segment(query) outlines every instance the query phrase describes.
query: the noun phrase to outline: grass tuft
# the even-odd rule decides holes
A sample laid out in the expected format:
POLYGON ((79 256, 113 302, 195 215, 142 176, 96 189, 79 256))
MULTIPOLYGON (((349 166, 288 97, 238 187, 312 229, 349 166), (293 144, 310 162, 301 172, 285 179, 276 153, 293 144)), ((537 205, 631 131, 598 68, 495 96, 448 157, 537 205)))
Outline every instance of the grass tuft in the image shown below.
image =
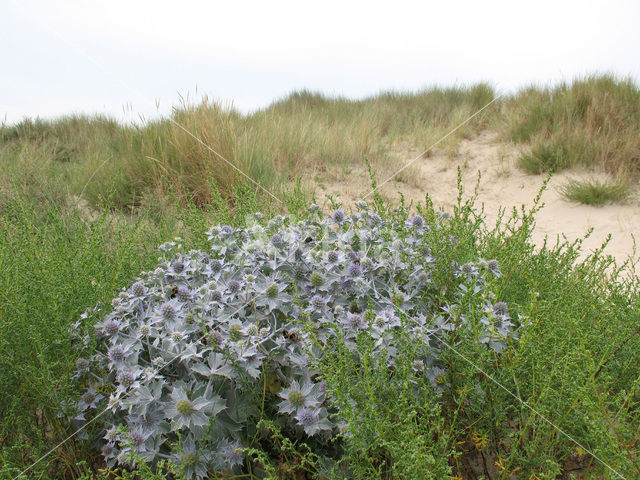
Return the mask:
POLYGON ((619 79, 611 75, 594 75, 575 80, 571 85, 564 83, 552 88, 526 88, 505 102, 504 115, 496 122, 506 139, 531 146, 531 152, 523 155, 520 161, 521 167, 532 174, 544 171, 559 171, 577 166, 600 170, 614 174, 637 176, 640 172, 640 89, 631 79, 619 79))
POLYGON ((609 203, 623 203, 630 197, 629 185, 623 181, 600 181, 596 179, 582 180, 582 181, 571 179, 561 187, 561 193, 569 200, 592 206, 602 206, 609 203))

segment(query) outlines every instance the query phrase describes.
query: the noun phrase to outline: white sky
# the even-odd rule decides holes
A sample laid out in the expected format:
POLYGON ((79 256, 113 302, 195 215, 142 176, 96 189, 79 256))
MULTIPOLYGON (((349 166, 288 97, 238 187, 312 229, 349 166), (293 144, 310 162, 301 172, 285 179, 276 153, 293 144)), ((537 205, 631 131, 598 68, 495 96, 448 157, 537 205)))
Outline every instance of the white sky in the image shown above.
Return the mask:
POLYGON ((640 4, 637 0, 435 1, 284 1, 178 1, 0 0, 0 119, 12 123, 26 116, 52 117, 67 113, 106 113, 125 121, 151 117, 159 113, 166 114, 181 96, 197 99, 203 94, 232 104, 244 111, 262 107, 296 89, 304 88, 356 98, 390 89, 413 90, 435 85, 450 86, 489 80, 501 93, 534 83, 547 84, 594 72, 607 72, 640 79, 640 4))

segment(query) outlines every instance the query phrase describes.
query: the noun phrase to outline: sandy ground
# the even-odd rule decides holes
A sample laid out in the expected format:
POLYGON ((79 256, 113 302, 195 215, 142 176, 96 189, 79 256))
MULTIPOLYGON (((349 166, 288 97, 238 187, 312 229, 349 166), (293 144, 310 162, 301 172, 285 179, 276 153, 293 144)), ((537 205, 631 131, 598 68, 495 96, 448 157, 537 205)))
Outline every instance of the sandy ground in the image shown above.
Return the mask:
MULTIPOLYGON (((402 192, 407 200, 423 201, 427 191, 437 206, 451 212, 457 197, 457 168, 461 166, 465 197, 472 193, 478 179, 478 171, 482 172, 477 205, 484 204, 485 213, 490 226, 494 224, 500 206, 506 207, 509 213, 513 207, 531 206, 545 179, 546 175, 529 175, 518 169, 515 163, 519 153, 518 147, 499 142, 494 132, 484 132, 478 136, 461 142, 456 153, 446 149, 434 149, 428 157, 415 160, 410 167, 380 188, 381 193, 388 198, 398 198, 398 192, 402 192)), ((536 216, 536 226, 533 237, 534 242, 539 246, 547 236, 549 242, 554 243, 558 238, 562 241, 564 237, 571 241, 582 237, 593 227, 593 234, 583 242, 584 256, 601 246, 610 233, 612 238, 605 251, 621 262, 634 254, 634 234, 640 231, 640 206, 636 197, 625 205, 609 205, 602 207, 593 207, 566 201, 558 190, 569 178, 584 179, 595 176, 587 173, 573 171, 554 175, 542 197, 545 206, 536 216)), ((371 191, 368 175, 363 166, 354 168, 341 179, 326 180, 315 176, 316 199, 324 199, 326 194, 336 195, 345 205, 353 204, 371 191)), ((392 154, 399 160, 398 165, 406 165, 422 152, 408 148, 396 147, 392 154)), ((388 175, 378 175, 379 185, 395 171, 389 164, 388 175)))

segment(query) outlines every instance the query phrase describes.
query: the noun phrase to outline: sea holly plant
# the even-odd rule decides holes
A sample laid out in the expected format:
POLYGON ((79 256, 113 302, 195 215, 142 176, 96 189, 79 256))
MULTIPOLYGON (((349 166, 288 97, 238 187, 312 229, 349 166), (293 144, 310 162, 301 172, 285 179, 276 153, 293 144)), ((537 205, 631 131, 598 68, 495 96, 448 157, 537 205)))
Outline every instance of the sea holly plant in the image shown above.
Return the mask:
POLYGON ((442 341, 454 341, 467 331, 487 351, 501 352, 515 332, 506 303, 497 300, 488 285, 500 272, 497 261, 480 259, 460 265, 452 261, 446 265, 457 288, 446 291, 435 281, 438 266, 430 245, 451 217, 442 214, 429 226, 421 215, 410 216, 402 209, 386 219, 370 211, 366 202, 358 202, 358 212, 348 215, 339 208, 324 218, 315 204, 308 218, 299 222, 282 216, 269 219, 254 213, 243 229, 220 225, 209 229, 210 251, 184 251, 178 240, 159 246, 163 258, 155 270, 144 273, 114 299, 107 314, 95 309, 84 314, 73 330, 80 354, 75 375, 84 390, 69 411, 77 427, 99 415, 97 439, 108 467, 132 465, 137 458, 152 463, 165 459, 179 465, 187 477, 202 478, 214 472, 237 472, 249 463, 244 451, 255 448, 260 440, 259 422, 272 421, 291 437, 312 443, 329 457, 337 452, 331 442, 347 430, 340 419, 341 403, 335 401, 320 369, 322 356, 341 344, 358 363, 363 337, 369 339, 372 354, 385 362, 391 373, 404 351, 395 344, 399 333, 421 345, 411 367, 437 394, 447 387, 441 379, 447 367, 441 360, 442 341), (82 337, 82 326, 94 321, 95 329, 82 337))

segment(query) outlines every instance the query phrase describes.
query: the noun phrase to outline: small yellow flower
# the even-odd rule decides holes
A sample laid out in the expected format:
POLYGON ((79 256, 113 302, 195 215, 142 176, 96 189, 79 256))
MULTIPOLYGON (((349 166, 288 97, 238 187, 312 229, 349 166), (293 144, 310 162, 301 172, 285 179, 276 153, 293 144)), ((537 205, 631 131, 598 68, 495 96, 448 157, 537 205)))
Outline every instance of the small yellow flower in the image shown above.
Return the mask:
POLYGON ((488 445, 488 436, 474 431, 471 436, 471 440, 473 443, 476 449, 480 450, 484 448, 488 445))

